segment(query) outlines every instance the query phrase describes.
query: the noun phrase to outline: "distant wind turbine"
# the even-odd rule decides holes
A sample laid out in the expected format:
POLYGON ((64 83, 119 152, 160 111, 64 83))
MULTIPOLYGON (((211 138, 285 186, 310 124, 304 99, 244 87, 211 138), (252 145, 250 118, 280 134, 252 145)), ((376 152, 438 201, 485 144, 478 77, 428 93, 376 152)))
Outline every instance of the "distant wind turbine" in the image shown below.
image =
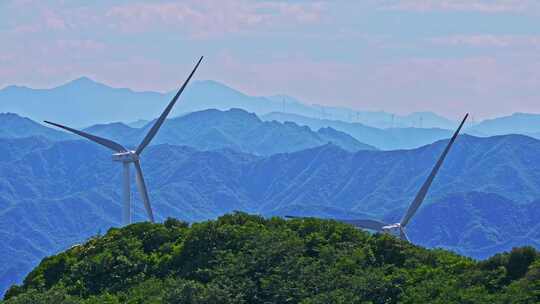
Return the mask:
MULTIPOLYGON (((386 233, 391 233, 396 232, 402 240, 409 241, 405 228, 422 204, 426 195, 427 194, 432 183, 457 137, 464 124, 467 119, 469 114, 466 114, 462 121, 450 140, 431 172, 427 179, 422 186, 405 214, 399 223, 391 224, 384 223, 376 220, 366 219, 349 220, 347 219, 335 219, 338 221, 352 225, 359 228, 374 230, 374 231, 386 233)), ((288 218, 303 218, 298 216, 285 216, 288 218)))
POLYGON ((149 198, 140 163, 140 156, 144 149, 151 141, 154 137, 165 120, 202 61, 204 57, 201 57, 192 71, 182 86, 170 102, 137 148, 136 150, 129 150, 118 143, 108 139, 103 138, 81 131, 49 121, 45 121, 45 123, 58 127, 86 138, 96 143, 104 146, 116 152, 113 155, 113 161, 122 162, 123 166, 123 190, 124 194, 123 213, 123 221, 126 225, 131 223, 131 202, 130 179, 130 164, 133 164, 136 170, 136 183, 142 198, 146 212, 150 222, 154 222, 154 217, 149 198))

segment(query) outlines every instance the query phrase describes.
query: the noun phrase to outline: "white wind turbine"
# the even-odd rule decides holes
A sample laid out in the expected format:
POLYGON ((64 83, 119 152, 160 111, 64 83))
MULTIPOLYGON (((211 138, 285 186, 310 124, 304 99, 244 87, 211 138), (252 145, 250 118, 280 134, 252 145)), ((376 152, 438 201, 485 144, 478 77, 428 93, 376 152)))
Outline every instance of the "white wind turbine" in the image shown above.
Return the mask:
POLYGON ((96 136, 88 133, 73 129, 53 122, 45 121, 45 123, 50 124, 76 134, 108 148, 115 152, 112 156, 113 161, 122 162, 123 166, 123 192, 124 197, 123 210, 123 220, 126 225, 131 223, 131 202, 130 179, 130 164, 134 165, 136 172, 136 183, 143 200, 144 206, 150 222, 154 222, 154 217, 149 198, 140 163, 140 156, 144 149, 149 144, 156 134, 170 112, 202 61, 203 57, 201 57, 187 79, 149 131, 136 150, 129 150, 114 141, 96 136))
MULTIPOLYGON (((467 113, 450 140, 431 172, 427 179, 422 186, 405 214, 399 223, 391 224, 381 222, 377 220, 365 219, 352 220, 344 219, 335 219, 338 221, 349 224, 359 228, 374 230, 374 231, 386 233, 391 233, 396 232, 402 240, 410 241, 405 231, 407 225, 415 214, 423 202, 426 195, 433 181, 458 135, 468 117, 467 113)), ((303 218, 296 216, 285 216, 288 218, 303 218)))

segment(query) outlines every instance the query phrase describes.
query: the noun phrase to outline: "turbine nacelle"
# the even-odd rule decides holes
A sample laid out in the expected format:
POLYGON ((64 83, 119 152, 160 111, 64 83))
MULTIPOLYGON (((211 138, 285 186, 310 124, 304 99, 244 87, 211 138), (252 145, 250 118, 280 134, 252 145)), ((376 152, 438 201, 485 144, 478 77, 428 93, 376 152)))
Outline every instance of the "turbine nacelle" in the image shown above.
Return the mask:
POLYGON ((396 236, 404 240, 409 241, 409 239, 405 231, 405 227, 400 223, 396 223, 394 224, 386 225, 381 228, 382 232, 396 236))
POLYGON ((136 151, 131 150, 133 151, 129 151, 117 153, 112 154, 112 160, 114 161, 121 162, 125 163, 136 162, 139 160, 139 156, 136 152, 136 151))
POLYGON ((396 224, 391 224, 383 226, 382 229, 383 231, 388 232, 402 229, 402 228, 400 223, 394 223, 396 224))

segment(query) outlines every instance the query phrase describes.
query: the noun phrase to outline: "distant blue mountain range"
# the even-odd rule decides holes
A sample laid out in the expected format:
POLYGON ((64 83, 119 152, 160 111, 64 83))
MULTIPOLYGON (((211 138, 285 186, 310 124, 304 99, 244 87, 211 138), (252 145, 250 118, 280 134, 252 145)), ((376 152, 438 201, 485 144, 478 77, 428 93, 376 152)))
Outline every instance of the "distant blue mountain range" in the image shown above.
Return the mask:
MULTIPOLYGON (((438 140, 448 138, 452 136, 453 131, 445 129, 435 128, 391 128, 381 129, 368 126, 362 123, 354 122, 347 122, 338 120, 322 119, 315 118, 294 114, 278 112, 274 112, 262 116, 262 120, 285 122, 294 122, 300 125, 307 126, 314 130, 329 127, 349 134, 361 142, 371 145, 384 150, 409 149, 418 147, 432 143, 438 140)), ((451 128, 456 128, 457 124, 456 122, 451 128)))
MULTIPOLYGON (((530 245, 540 249, 540 224, 538 220, 540 216, 540 199, 529 202, 516 202, 497 194, 480 192, 468 192, 451 194, 424 208, 419 212, 418 216, 411 224, 408 230, 414 236, 411 241, 430 247, 443 247, 470 256, 478 258, 486 258, 514 247, 530 245)), ((400 215, 389 216, 394 220, 398 219, 400 215)))
POLYGON ((46 127, 28 118, 22 117, 13 113, 0 113, 0 138, 21 138, 33 136, 40 136, 54 140, 63 140, 70 139, 71 136, 63 132, 46 127))
MULTIPOLYGON (((444 147, 444 140, 412 150, 350 152, 329 144, 292 153, 259 156, 230 150, 201 151, 191 148, 165 144, 150 146, 141 159, 158 221, 170 216, 189 221, 199 221, 235 210, 271 215, 291 214, 333 217, 368 217, 382 219, 393 219, 402 215, 444 147)), ((0 264, 0 290, 19 280, 43 257, 68 247, 120 223, 121 205, 120 168, 110 160, 110 151, 84 140, 50 141, 41 137, 12 139, 0 139, 3 155, 0 161, 0 235, 4 245, 0 250, 0 260, 13 262, 0 264)), ((535 223, 540 195, 540 141, 520 134, 485 138, 463 136, 459 138, 431 189, 425 205, 411 224, 409 233, 413 241, 422 245, 450 248, 474 257, 482 257, 521 243, 537 245, 540 237, 535 223)), ((135 220, 144 220, 144 210, 135 196, 135 220)))
MULTIPOLYGON (((414 148, 446 137, 457 123, 430 112, 419 112, 406 115, 399 115, 378 111, 361 111, 345 108, 311 105, 285 95, 279 95, 264 97, 250 96, 217 82, 209 81, 194 81, 184 93, 172 116, 178 116, 186 113, 210 109, 226 110, 238 108, 263 116, 265 120, 290 121, 309 126, 316 131, 320 128, 331 127, 339 131, 347 132, 361 142, 383 149, 414 148), (370 128, 389 129, 384 135, 370 128)), ((112 122, 122 122, 132 127, 142 127, 147 122, 157 117, 174 92, 164 94, 155 92, 138 92, 124 88, 113 88, 94 81, 86 77, 82 77, 55 88, 47 89, 35 89, 17 86, 10 86, 0 90, 0 112, 13 112, 36 121, 47 120, 57 121, 75 127, 88 127, 95 124, 104 124, 112 122)), ((476 124, 470 122, 466 125, 467 133, 477 136, 488 136, 510 134, 521 134, 540 138, 540 114, 517 113, 512 115, 483 121, 476 124)))
MULTIPOLYGON (((207 110, 191 113, 175 118, 167 120, 153 142, 188 146, 203 150, 211 150, 227 148, 258 155, 268 155, 285 152, 292 152, 332 143, 348 151, 373 150, 377 148, 360 142, 348 134, 326 127, 314 132, 310 128, 290 122, 283 123, 262 121, 254 114, 238 109, 232 109, 227 111, 213 110, 207 110)), ((80 137, 53 129, 12 113, 0 114, 0 138, 21 138, 31 136, 41 136, 50 140, 80 139, 80 137)), ((146 121, 141 128, 134 128, 122 123, 114 123, 95 125, 83 130, 89 133, 114 140, 126 146, 136 147, 145 136, 152 124, 146 121)))
MULTIPOLYGON (((291 122, 280 123, 276 122, 264 122, 254 114, 238 109, 223 111, 213 109, 194 112, 175 118, 167 120, 154 142, 188 146, 203 150, 212 150, 226 148, 258 155, 269 155, 277 153, 297 151, 322 145, 328 143, 333 143, 348 151, 373 150, 376 148, 360 142, 348 134, 329 128, 324 128, 314 131, 307 127, 291 122)), ((119 123, 93 126, 85 130, 91 133, 135 146, 139 143, 151 127, 151 122, 141 128, 135 129, 119 123)))
MULTIPOLYGON (((86 77, 82 77, 55 88, 47 89, 35 89, 18 86, 10 86, 0 90, 0 112, 13 112, 37 120, 57 120, 76 127, 87 127, 96 123, 121 122, 131 122, 141 119, 150 120, 158 116, 163 107, 171 99, 174 92, 165 94, 154 92, 137 92, 123 88, 113 88, 94 81, 86 77)), ((430 112, 418 113, 402 116, 381 112, 360 111, 344 108, 320 106, 303 103, 289 96, 281 95, 267 97, 249 96, 215 81, 193 81, 183 95, 181 101, 173 112, 173 116, 184 113, 209 109, 227 110, 233 108, 240 108, 260 115, 279 111, 311 117, 362 123, 375 127, 399 127, 452 128, 456 123, 430 112)))
POLYGON ((167 97, 163 94, 152 92, 135 92, 128 89, 116 89, 95 82, 87 78, 81 78, 52 89, 34 89, 16 86, 7 87, 0 91, 0 112, 13 112, 37 121, 48 120, 56 120, 76 127, 87 126, 98 122, 129 121, 141 118, 158 116, 160 111, 167 102, 167 97))
POLYGON ((490 136, 494 135, 515 134, 523 134, 538 138, 540 138, 540 114, 520 113, 516 113, 512 115, 483 121, 471 128, 472 131, 490 136))

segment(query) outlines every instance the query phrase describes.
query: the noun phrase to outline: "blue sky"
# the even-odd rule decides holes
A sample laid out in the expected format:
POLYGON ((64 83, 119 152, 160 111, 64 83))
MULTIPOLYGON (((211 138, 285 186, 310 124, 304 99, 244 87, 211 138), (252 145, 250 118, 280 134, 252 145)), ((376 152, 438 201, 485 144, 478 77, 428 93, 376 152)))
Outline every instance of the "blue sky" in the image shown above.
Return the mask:
POLYGON ((51 87, 84 75, 114 86, 145 90, 167 91, 176 88, 201 54, 207 58, 196 78, 217 80, 252 95, 288 94, 310 103, 344 106, 367 110, 383 110, 400 113, 429 110, 455 119, 468 110, 479 119, 518 112, 540 112, 540 0, 473 0, 315 1, 245 0, 123 1, 1 0, 0 5, 0 87, 13 84, 41 87, 51 87))

